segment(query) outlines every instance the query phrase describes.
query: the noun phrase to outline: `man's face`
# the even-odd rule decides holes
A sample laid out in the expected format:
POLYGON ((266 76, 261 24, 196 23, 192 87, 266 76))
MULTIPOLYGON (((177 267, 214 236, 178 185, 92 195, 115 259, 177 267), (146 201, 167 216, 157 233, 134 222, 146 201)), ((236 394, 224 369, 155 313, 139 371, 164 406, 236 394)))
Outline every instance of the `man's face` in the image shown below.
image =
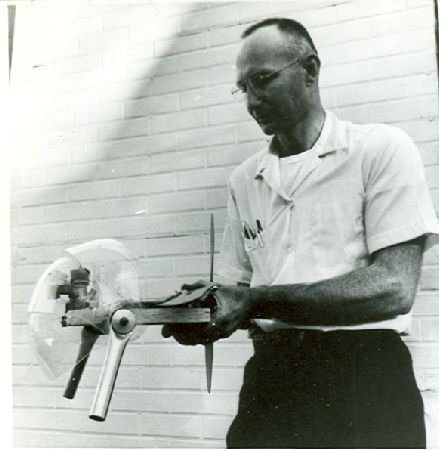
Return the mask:
POLYGON ((266 135, 281 134, 288 131, 306 115, 309 107, 309 87, 306 86, 305 79, 306 72, 300 61, 286 68, 268 79, 260 89, 251 87, 247 81, 249 76, 269 74, 277 71, 294 62, 300 55, 295 56, 285 48, 290 39, 279 31, 275 25, 258 29, 243 41, 236 61, 237 73, 237 86, 242 86, 246 91, 246 103, 247 109, 266 135))

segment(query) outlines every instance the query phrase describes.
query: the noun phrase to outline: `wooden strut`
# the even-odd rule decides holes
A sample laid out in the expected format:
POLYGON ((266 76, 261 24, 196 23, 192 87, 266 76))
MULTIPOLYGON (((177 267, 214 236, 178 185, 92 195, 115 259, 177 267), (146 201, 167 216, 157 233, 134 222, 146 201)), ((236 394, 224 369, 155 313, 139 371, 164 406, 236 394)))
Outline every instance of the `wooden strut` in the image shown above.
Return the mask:
MULTIPOLYGON (((162 308, 150 308, 146 309, 136 308, 128 308, 136 316, 136 325, 155 325, 173 323, 208 323, 210 320, 210 309, 201 307, 187 308, 179 307, 169 308, 160 307, 162 308)), ((98 314, 90 310, 71 310, 63 318, 63 326, 83 326, 98 327, 102 320, 109 316, 102 314, 98 314)))

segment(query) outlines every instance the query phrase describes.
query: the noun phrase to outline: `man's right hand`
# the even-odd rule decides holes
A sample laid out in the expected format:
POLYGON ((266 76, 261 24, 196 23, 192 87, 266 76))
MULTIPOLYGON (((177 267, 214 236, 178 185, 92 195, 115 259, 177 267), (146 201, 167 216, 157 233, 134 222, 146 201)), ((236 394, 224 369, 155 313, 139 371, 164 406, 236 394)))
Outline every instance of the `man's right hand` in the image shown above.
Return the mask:
POLYGON ((195 323, 193 324, 165 324, 162 328, 162 336, 166 338, 173 337, 179 343, 185 345, 192 345, 205 344, 213 342, 212 335, 209 336, 207 333, 208 325, 203 323, 201 324, 195 323))

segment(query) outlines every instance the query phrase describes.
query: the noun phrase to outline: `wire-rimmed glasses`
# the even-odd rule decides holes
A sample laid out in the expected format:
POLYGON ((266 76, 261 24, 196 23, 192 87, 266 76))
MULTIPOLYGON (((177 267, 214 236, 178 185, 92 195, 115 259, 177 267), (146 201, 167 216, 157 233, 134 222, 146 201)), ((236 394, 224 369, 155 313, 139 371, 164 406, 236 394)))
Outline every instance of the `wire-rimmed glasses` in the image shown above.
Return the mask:
POLYGON ((236 87, 232 88, 231 93, 236 102, 240 102, 245 99, 246 94, 249 87, 254 93, 258 93, 264 90, 272 80, 276 78, 278 74, 287 68, 294 65, 303 60, 307 58, 310 55, 306 55, 306 56, 298 58, 278 70, 268 73, 256 73, 247 77, 239 83, 236 87))

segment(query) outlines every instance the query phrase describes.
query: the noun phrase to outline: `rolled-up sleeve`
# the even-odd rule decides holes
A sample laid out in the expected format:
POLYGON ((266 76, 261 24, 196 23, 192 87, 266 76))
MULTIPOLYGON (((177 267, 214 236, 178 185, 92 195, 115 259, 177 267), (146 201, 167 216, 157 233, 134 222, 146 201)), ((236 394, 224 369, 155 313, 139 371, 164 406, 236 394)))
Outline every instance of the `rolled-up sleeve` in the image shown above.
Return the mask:
POLYGON ((384 126, 366 138, 366 144, 364 149, 366 155, 363 173, 365 184, 365 207, 364 216, 367 245, 370 253, 386 247, 407 241, 424 235, 428 236, 426 249, 439 242, 439 227, 426 180, 422 160, 414 143, 405 133, 398 129, 391 127, 384 126))
POLYGON ((245 250, 241 230, 241 221, 234 194, 230 181, 228 187, 228 196, 227 217, 220 255, 218 268, 216 273, 221 276, 235 282, 250 283, 252 276, 252 268, 247 254, 245 250))

